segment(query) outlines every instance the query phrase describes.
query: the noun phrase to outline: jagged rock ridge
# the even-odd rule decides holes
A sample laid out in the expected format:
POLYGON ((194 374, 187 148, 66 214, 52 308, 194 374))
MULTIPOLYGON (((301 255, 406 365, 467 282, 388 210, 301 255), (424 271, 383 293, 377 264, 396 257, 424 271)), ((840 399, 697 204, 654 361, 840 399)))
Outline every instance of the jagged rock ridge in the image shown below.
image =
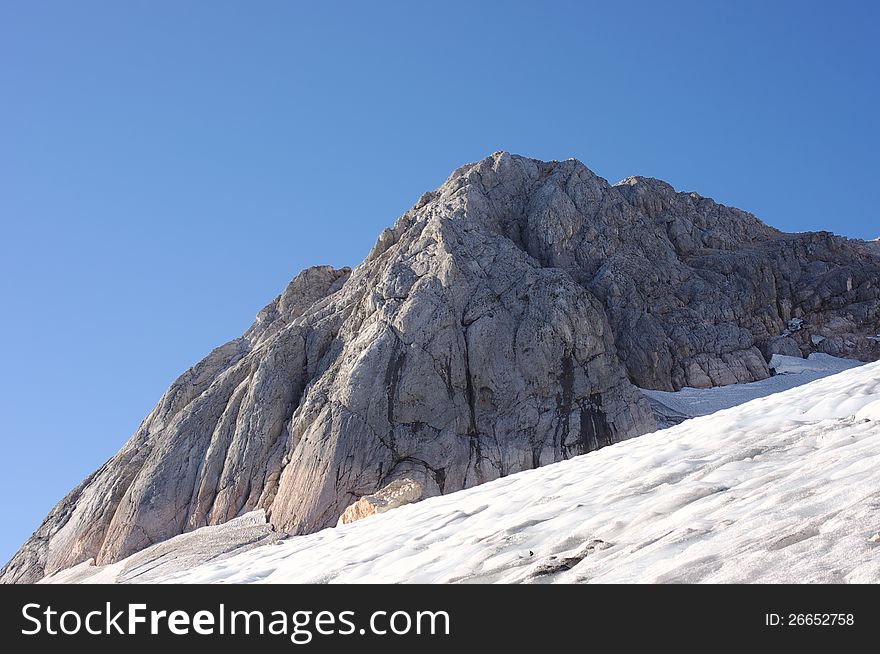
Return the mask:
POLYGON ((747 213, 651 179, 633 177, 613 186, 576 161, 544 162, 500 153, 462 168, 382 233, 368 258, 353 270, 318 267, 305 270, 262 312, 244 336, 216 350, 176 381, 121 451, 62 500, 2 572, 2 581, 30 581, 90 558, 106 564, 175 535, 264 508, 275 529, 297 535, 333 525, 347 505, 398 479, 416 479, 429 497, 580 454, 654 429, 650 407, 634 385, 662 390, 753 381, 769 376, 766 358, 780 350, 819 351, 871 360, 878 358, 880 259, 865 245, 826 233, 782 234, 747 213))

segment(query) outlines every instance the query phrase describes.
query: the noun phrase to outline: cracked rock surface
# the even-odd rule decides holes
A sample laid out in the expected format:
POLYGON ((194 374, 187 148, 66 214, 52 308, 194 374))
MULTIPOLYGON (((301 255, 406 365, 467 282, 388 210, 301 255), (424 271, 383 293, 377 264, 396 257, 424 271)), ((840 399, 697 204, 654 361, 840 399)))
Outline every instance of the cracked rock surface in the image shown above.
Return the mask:
POLYGON ((381 234, 368 258, 354 269, 310 268, 299 274, 242 337, 218 348, 175 381, 122 450, 62 499, 0 574, 3 582, 29 582, 90 559, 103 566, 176 535, 263 509, 276 530, 296 535, 335 525, 345 507, 401 478, 415 480, 427 497, 470 487, 511 473, 566 459, 655 429, 651 408, 636 386, 658 390, 716 386, 768 378, 767 359, 775 353, 820 352, 869 361, 880 357, 880 257, 870 245, 825 233, 785 234, 765 225, 754 216, 653 179, 631 177, 613 186, 577 161, 545 162, 500 153, 461 168, 381 234))

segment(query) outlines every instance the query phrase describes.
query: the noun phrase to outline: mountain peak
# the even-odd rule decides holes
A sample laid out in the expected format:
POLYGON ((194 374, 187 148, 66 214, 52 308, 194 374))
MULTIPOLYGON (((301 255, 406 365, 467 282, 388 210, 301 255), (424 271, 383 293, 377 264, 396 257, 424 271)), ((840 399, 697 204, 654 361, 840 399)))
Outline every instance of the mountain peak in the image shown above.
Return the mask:
POLYGON ((401 478, 416 481, 429 498, 588 452, 654 430, 656 421, 639 387, 661 390, 716 386, 767 379, 771 355, 819 352, 868 360, 880 359, 879 260, 865 256, 865 246, 827 233, 781 234, 748 213, 693 194, 678 193, 665 182, 635 176, 613 186, 575 159, 545 162, 498 151, 480 161, 462 166, 381 234, 368 258, 352 270, 318 266, 302 272, 262 311, 244 336, 218 348, 176 380, 120 452, 61 501, 0 574, 2 581, 29 581, 89 559, 107 564, 176 535, 263 509, 277 531, 299 535, 334 525, 347 506, 401 478))

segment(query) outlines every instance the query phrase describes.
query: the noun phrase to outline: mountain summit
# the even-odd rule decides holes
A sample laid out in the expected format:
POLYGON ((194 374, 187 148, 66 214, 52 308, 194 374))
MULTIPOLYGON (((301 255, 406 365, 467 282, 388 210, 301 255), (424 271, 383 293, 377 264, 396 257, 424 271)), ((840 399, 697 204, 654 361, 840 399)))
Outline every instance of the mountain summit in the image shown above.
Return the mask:
POLYGON ((766 362, 773 354, 804 355, 815 351, 867 360, 880 359, 880 257, 865 244, 826 233, 785 234, 762 223, 755 216, 649 178, 631 177, 613 186, 577 161, 542 162, 501 152, 461 168, 382 233, 367 259, 353 270, 312 267, 298 275, 243 336, 219 348, 175 381, 122 450, 66 496, 2 571, 2 582, 27 582, 89 559, 108 564, 175 535, 263 508, 277 531, 298 535, 334 525, 349 504, 399 479, 415 479, 428 496, 442 494, 581 454, 655 429, 652 412, 639 388, 671 390, 755 381, 771 375, 766 362))

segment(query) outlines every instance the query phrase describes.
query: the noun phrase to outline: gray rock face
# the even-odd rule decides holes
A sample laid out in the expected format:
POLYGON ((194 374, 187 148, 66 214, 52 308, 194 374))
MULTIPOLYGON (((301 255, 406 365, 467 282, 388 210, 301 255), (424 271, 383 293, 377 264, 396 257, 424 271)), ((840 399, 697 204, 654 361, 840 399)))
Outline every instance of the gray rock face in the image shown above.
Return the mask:
POLYGON ((781 234, 751 215, 651 179, 631 178, 613 186, 574 160, 547 163, 500 153, 458 170, 437 191, 429 193, 380 236, 368 258, 353 270, 319 267, 305 270, 262 312, 244 336, 219 348, 175 382, 121 451, 61 501, 1 573, 3 582, 32 581, 90 558, 107 564, 175 535, 263 508, 277 530, 297 535, 335 524, 346 506, 396 480, 409 477, 422 485, 426 496, 446 493, 592 450, 654 429, 651 409, 635 386, 663 390, 754 381, 769 376, 765 354, 794 317, 803 321, 801 330, 787 335, 803 353, 819 350, 868 360, 880 357, 880 343, 869 338, 880 332, 880 260, 867 246, 825 233, 781 234))
POLYGON ((798 357, 802 357, 801 349, 796 340, 789 336, 784 336, 780 335, 769 339, 762 348, 762 352, 769 361, 775 354, 798 357))

